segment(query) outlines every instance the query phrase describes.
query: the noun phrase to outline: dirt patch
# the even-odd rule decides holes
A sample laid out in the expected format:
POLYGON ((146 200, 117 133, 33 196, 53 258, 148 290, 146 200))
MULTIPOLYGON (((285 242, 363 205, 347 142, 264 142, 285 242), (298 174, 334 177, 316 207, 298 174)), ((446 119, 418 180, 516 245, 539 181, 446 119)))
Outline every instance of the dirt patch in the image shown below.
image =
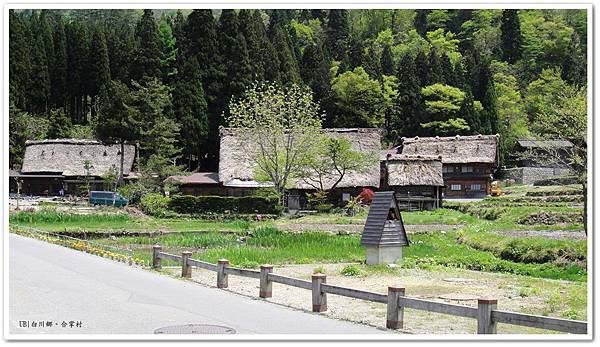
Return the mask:
MULTIPOLYGON (((359 224, 327 224, 323 223, 301 224, 286 223, 284 224, 278 224, 277 227, 283 231, 293 232, 316 231, 321 231, 339 234, 355 234, 362 233, 365 225, 359 224)), ((464 226, 461 224, 450 225, 442 224, 421 224, 417 225, 405 225, 406 231, 410 233, 426 233, 436 231, 449 231, 458 230, 464 226)))
POLYGON ((139 218, 149 218, 149 216, 147 215, 139 209, 135 207, 131 206, 125 206, 124 208, 125 212, 134 217, 139 218))
POLYGON ((546 231, 534 230, 503 230, 501 231, 493 231, 493 233, 504 236, 515 237, 544 237, 550 239, 562 240, 569 239, 582 240, 587 239, 587 235, 583 232, 578 230, 550 230, 546 231))
MULTIPOLYGON (((534 314, 542 314, 547 308, 548 297, 559 290, 565 291, 585 284, 571 282, 540 279, 532 279, 527 277, 453 269, 439 272, 411 269, 390 269, 390 273, 370 273, 366 270, 367 275, 351 277, 341 275, 341 271, 347 264, 307 264, 305 265, 275 266, 274 273, 310 281, 310 276, 314 268, 321 267, 327 276, 327 283, 335 285, 381 293, 387 293, 387 285, 400 285, 406 288, 406 295, 410 297, 477 307, 476 297, 497 297, 499 309, 534 314), (523 288, 532 288, 534 282, 536 294, 528 293, 526 298, 522 296, 523 288)), ((407 309, 404 315, 405 328, 398 333, 421 334, 475 334, 477 320, 422 311, 407 309)), ((321 313, 331 318, 357 322, 381 328, 385 328, 386 312, 386 305, 328 294, 328 311, 321 313)), ((277 304, 309 312, 311 311, 311 291, 275 283, 273 283, 273 297, 265 300, 277 304)), ((259 281, 255 279, 229 275, 229 291, 258 300, 259 281)), ((499 324, 497 333, 528 334, 549 334, 551 331, 509 325, 499 324)), ((216 287, 216 276, 214 272, 193 268, 192 281, 211 287, 216 287)), ((181 267, 162 270, 176 277, 180 276, 181 267)))

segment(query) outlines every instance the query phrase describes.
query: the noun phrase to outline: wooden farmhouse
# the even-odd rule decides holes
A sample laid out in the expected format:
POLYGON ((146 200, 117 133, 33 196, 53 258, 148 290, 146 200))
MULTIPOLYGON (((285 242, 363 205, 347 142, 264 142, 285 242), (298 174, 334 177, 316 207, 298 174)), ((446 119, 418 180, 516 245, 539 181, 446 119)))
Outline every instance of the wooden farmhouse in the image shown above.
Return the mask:
MULTIPOLYGON (((243 140, 243 134, 240 129, 232 128, 221 128, 219 172, 219 181, 226 187, 238 190, 251 189, 270 185, 269 183, 259 182, 255 179, 256 163, 253 154, 257 149, 257 144, 243 140)), ((380 169, 376 158, 371 166, 364 173, 348 172, 330 195, 333 204, 340 204, 351 197, 359 194, 364 187, 375 189, 379 187, 380 179, 380 169)), ((353 150, 372 153, 375 158, 379 156, 381 148, 381 137, 378 129, 370 128, 337 128, 321 130, 328 136, 344 138, 350 140, 353 150)), ((290 209, 304 208, 307 204, 306 194, 316 190, 309 178, 292 182, 289 191, 287 204, 290 209)), ((333 181, 324 182, 326 189, 332 186, 333 181)))
MULTIPOLYGON (((69 139, 53 139, 51 140, 27 141, 22 167, 20 171, 10 170, 11 193, 16 193, 16 181, 21 179, 21 194, 28 195, 59 195, 62 188, 64 195, 78 195, 88 176, 91 190, 103 190, 104 182, 102 176, 115 169, 119 171, 121 156, 121 145, 105 145, 95 140, 69 139), (91 165, 88 172, 85 168, 85 163, 88 159, 91 165)), ((137 148, 133 145, 125 145, 124 166, 124 175, 126 179, 132 179, 136 177, 132 170, 137 148)))
POLYGON ((442 172, 442 161, 441 156, 418 155, 393 154, 388 151, 384 151, 381 163, 382 177, 381 190, 390 191, 394 191, 400 209, 405 210, 429 210, 440 208, 442 204, 442 194, 444 183, 442 172))
POLYGON ((402 143, 398 148, 398 153, 406 155, 418 155, 441 156, 444 187, 444 197, 453 198, 470 198, 483 197, 490 194, 494 168, 498 167, 498 145, 499 135, 478 135, 474 136, 434 137, 425 137, 403 138, 402 143))

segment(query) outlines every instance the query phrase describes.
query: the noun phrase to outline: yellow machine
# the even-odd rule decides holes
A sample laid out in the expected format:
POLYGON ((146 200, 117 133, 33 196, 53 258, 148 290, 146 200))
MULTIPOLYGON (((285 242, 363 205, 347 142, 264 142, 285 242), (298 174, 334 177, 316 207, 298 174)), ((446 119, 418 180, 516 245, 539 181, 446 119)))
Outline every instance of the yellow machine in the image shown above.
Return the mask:
POLYGON ((493 181, 491 184, 491 196, 498 196, 502 195, 502 191, 500 187, 499 181, 493 181))

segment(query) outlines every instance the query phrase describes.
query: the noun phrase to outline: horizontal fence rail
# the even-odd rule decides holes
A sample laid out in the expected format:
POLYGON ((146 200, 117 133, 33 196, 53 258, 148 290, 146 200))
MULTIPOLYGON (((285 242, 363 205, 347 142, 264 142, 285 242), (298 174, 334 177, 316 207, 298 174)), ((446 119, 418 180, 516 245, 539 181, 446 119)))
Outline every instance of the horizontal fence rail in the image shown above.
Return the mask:
POLYGON ((387 295, 383 294, 365 291, 356 289, 348 288, 326 284, 322 284, 321 288, 324 292, 332 294, 354 298, 369 301, 383 303, 387 303, 387 295))
POLYGON ((308 281, 301 280, 289 277, 271 273, 267 276, 270 281, 282 284, 309 290, 312 290, 312 282, 308 281))
POLYGON ((583 321, 570 320, 557 318, 533 315, 504 311, 493 310, 491 316, 492 316, 492 320, 498 323, 503 323, 538 328, 542 326, 546 329, 577 334, 587 334, 587 322, 583 321))
POLYGON ((234 275, 259 279, 260 277, 260 272, 251 270, 235 268, 225 268, 224 273, 230 275, 234 275))
POLYGON ((478 314, 478 309, 473 307, 461 305, 443 303, 439 302, 420 299, 410 298, 404 297, 399 299, 399 305, 408 308, 451 315, 470 318, 477 318, 478 314))
POLYGON ((404 325, 404 313, 407 308, 473 319, 477 319, 477 334, 496 334, 497 323, 504 323, 514 325, 551 330, 575 334, 587 334, 587 322, 526 314, 497 310, 497 299, 480 298, 476 307, 405 297, 405 288, 396 286, 389 286, 387 294, 378 293, 328 284, 326 282, 326 274, 312 274, 312 281, 302 280, 273 273, 273 265, 260 265, 260 271, 229 267, 229 261, 225 259, 220 259, 216 265, 191 258, 192 252, 184 251, 181 256, 166 253, 161 251, 161 246, 155 245, 153 249, 153 268, 161 268, 161 259, 180 261, 182 268, 182 277, 191 277, 191 266, 217 272, 217 288, 228 288, 228 275, 260 279, 259 298, 272 298, 272 282, 304 289, 312 291, 312 312, 322 312, 327 311, 327 294, 343 296, 387 305, 387 314, 386 327, 392 329, 402 329, 404 325))
POLYGON ((160 252, 159 256, 161 259, 165 259, 177 261, 181 261, 183 257, 167 253, 160 252))
POLYGON ((200 268, 201 268, 212 271, 217 271, 217 265, 201 261, 193 259, 188 259, 188 263, 192 266, 194 266, 200 268))

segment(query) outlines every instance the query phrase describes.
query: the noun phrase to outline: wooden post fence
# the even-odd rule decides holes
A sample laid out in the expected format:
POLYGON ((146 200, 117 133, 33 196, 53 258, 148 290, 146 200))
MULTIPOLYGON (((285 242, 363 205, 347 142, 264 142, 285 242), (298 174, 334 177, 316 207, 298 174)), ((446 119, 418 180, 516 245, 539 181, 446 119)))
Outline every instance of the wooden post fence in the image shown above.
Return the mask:
POLYGON ((225 273, 225 268, 229 267, 229 261, 226 259, 220 259, 219 261, 218 259, 217 270, 217 288, 227 288, 228 286, 228 275, 229 274, 225 273))
POLYGON ((161 269, 161 259, 159 255, 160 251, 161 253, 162 247, 159 245, 154 245, 153 248, 153 266, 151 266, 155 269, 161 269))
POLYGON ((273 266, 265 264, 260 266, 260 282, 259 297, 264 298, 272 298, 272 281, 269 280, 269 274, 273 272, 273 266))
POLYGON ((326 283, 326 274, 312 274, 312 312, 323 312, 327 310, 327 293, 322 290, 322 284, 326 283))
POLYGON ((404 307, 400 305, 400 296, 404 296, 405 292, 405 288, 397 286, 388 286, 387 307, 387 314, 386 327, 390 329, 402 329, 403 325, 404 307))
POLYGON ((492 318, 492 311, 497 310, 497 299, 491 299, 488 298, 484 299, 478 299, 478 305, 477 328, 477 334, 496 334, 496 322, 492 318))
POLYGON ((497 310, 497 300, 493 298, 479 298, 477 308, 469 306, 405 297, 405 287, 395 286, 389 286, 387 294, 382 294, 356 289, 326 284, 326 274, 313 274, 310 282, 273 273, 273 265, 260 265, 260 271, 229 267, 228 259, 220 259, 216 265, 191 258, 193 252, 185 251, 179 256, 163 252, 160 245, 154 245, 152 268, 161 269, 161 259, 166 259, 181 262, 182 268, 182 277, 190 278, 193 266, 203 269, 217 272, 217 288, 228 288, 228 275, 240 276, 259 279, 260 283, 259 292, 259 298, 272 298, 272 283, 278 283, 312 291, 312 312, 327 312, 327 294, 338 295, 387 305, 386 327, 390 329, 404 329, 404 312, 406 308, 475 319, 477 319, 477 334, 496 334, 497 323, 502 323, 558 331, 575 334, 587 334, 588 328, 587 322, 497 310))
POLYGON ((182 274, 181 276, 185 278, 191 278, 192 276, 192 268, 190 264, 189 265, 189 260, 192 256, 192 252, 190 251, 183 251, 182 254, 182 274))

